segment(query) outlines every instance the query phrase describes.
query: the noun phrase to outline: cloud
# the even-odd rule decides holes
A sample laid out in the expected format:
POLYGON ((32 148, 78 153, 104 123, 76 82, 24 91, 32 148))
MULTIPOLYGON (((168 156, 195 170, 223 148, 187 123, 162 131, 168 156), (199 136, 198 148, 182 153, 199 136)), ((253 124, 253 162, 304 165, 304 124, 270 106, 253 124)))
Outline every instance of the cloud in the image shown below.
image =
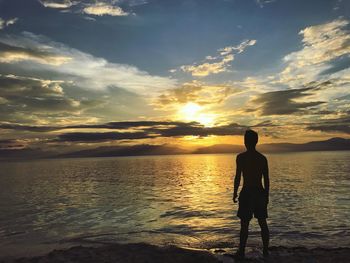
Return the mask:
POLYGON ((231 54, 232 54, 232 52, 236 51, 236 54, 239 54, 243 52, 248 46, 252 46, 256 44, 256 40, 246 40, 242 42, 237 46, 228 46, 224 48, 218 50, 220 53, 220 55, 225 56, 231 54))
POLYGON ((350 100, 350 94, 348 94, 337 98, 336 100, 350 100))
POLYGON ((348 31, 344 29, 350 22, 340 19, 334 21, 327 24, 313 26, 303 29, 299 34, 303 35, 304 50, 288 55, 285 59, 294 62, 295 66, 312 65, 330 61, 334 59, 344 55, 349 54, 350 50, 350 36, 348 31))
MULTIPOLYGON (((152 115, 153 111, 143 96, 128 91, 117 87, 109 87, 102 91, 86 90, 78 87, 73 83, 62 80, 55 80, 36 78, 23 77, 12 75, 0 75, 0 120, 9 122, 9 124, 42 124, 71 125, 81 123, 92 123, 108 121, 111 119, 121 120, 126 119, 139 119, 141 113, 145 116, 152 115)), ((20 127, 20 131, 24 127, 20 127)))
MULTIPOLYGON (((304 29, 299 32, 302 37, 303 47, 301 50, 290 53, 284 57, 284 62, 288 64, 279 75, 279 81, 288 85, 297 86, 313 80, 318 79, 320 74, 325 74, 335 61, 339 60, 343 57, 349 57, 350 53, 350 36, 349 32, 346 28, 350 23, 344 19, 338 19, 331 22, 319 25, 311 26, 304 29)), ((328 75, 335 72, 329 71, 328 75)))
POLYGON ((349 60, 350 58, 350 36, 348 28, 349 21, 340 18, 333 21, 304 28, 299 33, 302 37, 302 48, 288 54, 283 57, 283 69, 279 72, 266 76, 251 76, 242 81, 236 81, 231 83, 236 86, 246 88, 248 94, 252 96, 262 92, 273 91, 284 89, 297 89, 301 87, 306 87, 313 82, 320 82, 327 83, 327 81, 332 81, 332 89, 313 90, 312 97, 315 101, 326 101, 330 106, 339 95, 345 95, 349 92, 350 76, 349 60))
POLYGON ((216 74, 227 71, 230 63, 234 60, 236 54, 242 53, 248 46, 252 46, 256 44, 256 40, 245 40, 237 46, 228 46, 218 50, 219 54, 215 57, 207 56, 203 63, 196 64, 190 65, 184 65, 179 68, 183 71, 189 73, 193 76, 199 77, 203 77, 207 76, 211 74, 216 74), (215 60, 217 62, 211 62, 215 60))
POLYGON ((156 104, 162 106, 167 106, 173 104, 185 104, 189 102, 196 103, 202 105, 208 105, 213 104, 217 105, 223 102, 232 95, 241 91, 241 90, 228 85, 223 84, 219 85, 210 85, 197 81, 193 81, 191 82, 185 83, 181 86, 173 89, 168 90, 162 94, 157 98, 156 104))
POLYGON ((14 18, 10 19, 5 22, 6 26, 9 26, 15 24, 18 20, 18 18, 14 18))
POLYGON ((7 139, 1 139, 0 142, 0 150, 10 150, 23 149, 26 145, 26 144, 25 140, 7 139))
POLYGON ((256 3, 261 7, 259 8, 263 8, 265 5, 270 4, 274 2, 276 2, 276 0, 256 0, 256 3))
POLYGON ((36 132, 42 132, 55 131, 69 129, 105 129, 124 130, 135 129, 150 128, 148 127, 156 128, 154 127, 160 128, 164 126, 171 126, 182 125, 184 122, 164 121, 122 121, 118 122, 110 122, 99 124, 88 124, 70 125, 62 126, 28 125, 14 124, 4 123, 0 124, 0 129, 6 129, 27 131, 36 132))
POLYGON ((238 124, 234 123, 227 125, 222 125, 211 127, 206 127, 195 122, 191 123, 186 123, 165 129, 153 130, 154 132, 158 132, 158 137, 176 137, 191 136, 195 136, 206 137, 212 135, 220 136, 237 135, 242 135, 247 128, 247 126, 242 126, 238 124))
POLYGON ((282 90, 264 93, 259 95, 251 101, 252 105, 257 104, 261 115, 287 115, 303 111, 304 109, 325 103, 321 101, 296 101, 299 99, 307 97, 313 94, 312 93, 313 87, 307 87, 309 88, 294 89, 282 90))
MULTIPOLYGON (((299 33, 302 38, 302 47, 296 51, 288 54, 283 58, 284 68, 275 75, 250 77, 241 82, 233 82, 233 85, 240 87, 246 87, 247 92, 244 94, 249 98, 246 105, 244 106, 243 113, 252 113, 255 117, 257 112, 261 117, 269 118, 271 116, 286 124, 297 125, 301 122, 317 122, 316 118, 328 118, 348 106, 347 104, 338 100, 339 97, 344 97, 349 94, 350 82, 350 70, 349 66, 350 52, 350 36, 348 28, 349 24, 347 20, 341 18, 333 21, 304 28, 299 33), (330 114, 320 114, 321 112, 330 114)), ((328 132, 325 128, 323 132, 328 132)))
POLYGON ((337 73, 339 72, 350 68, 350 56, 346 56, 348 57, 341 57, 333 60, 329 63, 329 67, 323 71, 318 74, 320 75, 327 75, 337 73))
POLYGON ((14 24, 18 21, 18 18, 14 18, 7 20, 3 20, 5 19, 0 18, 0 30, 5 28, 6 27, 7 27, 14 24))
POLYGON ((62 0, 39 0, 39 1, 43 6, 48 8, 63 9, 69 8, 78 3, 78 1, 62 0))
POLYGON ((2 97, 6 97, 10 98, 16 95, 22 95, 26 97, 31 97, 29 96, 35 97, 43 95, 48 96, 63 96, 63 91, 60 85, 60 81, 54 81, 25 77, 20 77, 12 75, 0 75, 0 80, 1 86, 0 90, 2 97))
POLYGON ((138 6, 143 5, 149 3, 149 1, 147 0, 127 0, 128 5, 131 6, 138 6))
MULTIPOLYGON (((65 11, 72 11, 72 6, 77 6, 74 11, 78 13, 82 13, 90 15, 99 16, 109 15, 112 16, 126 16, 130 14, 125 11, 120 7, 115 4, 118 1, 112 0, 98 1, 94 1, 94 3, 85 3, 82 1, 60 0, 38 0, 44 7, 58 9, 65 9, 65 11)), ((134 3, 129 2, 131 7, 133 5, 144 4, 138 1, 134 3)))
POLYGON ((307 129, 315 131, 330 132, 338 132, 343 133, 350 134, 350 124, 336 124, 330 125, 332 124, 327 124, 325 125, 313 125, 308 127, 307 129))
MULTIPOLYGON (((196 122, 184 123, 186 122, 163 122, 160 128, 155 121, 156 126, 145 126, 141 127, 137 126, 133 128, 139 127, 139 131, 127 132, 78 132, 64 133, 58 136, 57 141, 74 142, 98 142, 105 141, 126 140, 145 139, 165 137, 176 137, 193 136, 206 137, 212 135, 224 136, 231 135, 241 135, 247 128, 246 126, 242 126, 234 123, 228 125, 224 125, 213 127, 206 127, 196 122)), ((128 128, 132 128, 131 124, 128 128)))
POLYGON ((19 122, 30 122, 34 119, 39 119, 44 122, 57 115, 66 115, 68 112, 72 115, 79 114, 90 107, 96 106, 93 101, 85 98, 77 99, 67 96, 62 89, 62 83, 58 81, 55 81, 9 75, 5 76, 0 74, 0 96, 5 102, 0 104, 0 118, 2 121, 19 122))
POLYGON ((29 48, 25 48, 17 46, 8 45, 8 44, 0 42, 0 63, 12 63, 29 60, 42 64, 47 64, 57 66, 61 65, 68 62, 71 58, 66 56, 62 56, 51 53, 44 50, 36 49, 36 50, 29 48))
POLYGON ((60 127, 50 126, 46 126, 40 125, 42 126, 29 125, 25 125, 13 123, 0 123, 0 129, 7 130, 20 131, 39 132, 46 132, 51 131, 60 130, 60 127))
POLYGON ((26 32, 19 36, 10 36, 0 37, 0 42, 2 42, 2 54, 9 55, 2 57, 2 62, 14 63, 17 59, 30 59, 33 63, 22 63, 15 65, 20 72, 26 71, 27 73, 34 72, 38 74, 43 71, 43 77, 47 76, 48 72, 52 75, 54 75, 62 80, 73 83, 75 85, 88 90, 106 90, 109 86, 114 86, 138 93, 147 94, 175 86, 176 80, 166 77, 154 76, 133 66, 125 64, 112 63, 103 58, 99 58, 72 48, 60 43, 52 41, 45 37, 26 32))
POLYGON ((125 16, 129 15, 129 13, 124 11, 121 7, 117 6, 114 6, 107 3, 100 2, 92 5, 89 5, 83 8, 82 12, 86 14, 98 16, 108 15, 113 16, 125 16))
POLYGON ((247 127, 234 123, 226 125, 220 125, 212 127, 206 127, 196 122, 185 122, 163 121, 131 121, 127 122, 112 122, 99 124, 58 126, 44 126, 24 125, 4 123, 0 124, 0 129, 8 129, 16 131, 25 131, 45 133, 49 132, 69 129, 84 130, 89 130, 93 129, 95 131, 81 132, 68 132, 60 134, 54 139, 55 141, 84 142, 95 142, 121 140, 150 139, 150 138, 171 137, 196 136, 205 137, 212 135, 222 136, 241 135, 247 127), (110 132, 98 132, 98 130, 106 130, 104 129, 117 130, 110 132))
POLYGON ((329 119, 321 122, 316 124, 316 123, 311 124, 307 126, 307 129, 310 130, 314 131, 331 132, 350 134, 350 119, 349 114, 350 112, 348 112, 347 116, 339 117, 341 118, 329 119))
POLYGON ((126 132, 122 133, 118 132, 114 132, 92 133, 94 132, 86 133, 76 132, 74 133, 67 133, 59 135, 57 139, 59 141, 80 142, 99 142, 106 141, 125 140, 129 140, 142 139, 149 138, 149 134, 142 132, 126 132))
POLYGON ((333 7, 333 11, 336 11, 342 8, 345 8, 343 9, 347 8, 347 7, 344 2, 345 2, 347 1, 340 0, 336 0, 333 7))
POLYGON ((227 56, 219 62, 214 63, 210 63, 206 62, 202 64, 196 65, 187 65, 181 66, 181 70, 185 72, 191 73, 192 76, 199 77, 203 77, 207 76, 211 74, 216 74, 227 71, 227 64, 232 61, 234 59, 233 55, 228 55, 230 56, 227 56))

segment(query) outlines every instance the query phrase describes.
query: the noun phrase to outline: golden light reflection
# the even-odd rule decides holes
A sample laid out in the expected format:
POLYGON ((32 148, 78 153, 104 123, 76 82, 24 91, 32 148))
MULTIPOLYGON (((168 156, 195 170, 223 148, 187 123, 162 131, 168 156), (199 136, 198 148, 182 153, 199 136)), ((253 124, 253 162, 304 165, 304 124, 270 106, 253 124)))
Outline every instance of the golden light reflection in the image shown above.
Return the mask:
MULTIPOLYGON (((216 155, 189 155, 182 157, 181 164, 177 179, 181 184, 181 188, 176 199, 185 207, 191 207, 191 209, 203 214, 211 214, 211 216, 195 216, 184 218, 182 223, 199 228, 210 226, 218 226, 223 224, 223 218, 215 216, 215 212, 227 204, 232 205, 228 201, 232 193, 232 188, 227 186, 230 185, 234 162, 233 157, 228 155, 224 157, 216 155), (187 169, 193 166, 193 170, 187 169), (223 166, 227 169, 222 169, 223 166), (193 171, 198 171, 197 173, 193 171)), ((212 238, 209 234, 205 239, 209 240, 212 238)), ((230 214, 227 213, 226 217, 230 219, 230 214)), ((228 222, 232 219, 224 220, 224 221, 228 222)), ((230 211, 228 208, 226 211, 230 211)))

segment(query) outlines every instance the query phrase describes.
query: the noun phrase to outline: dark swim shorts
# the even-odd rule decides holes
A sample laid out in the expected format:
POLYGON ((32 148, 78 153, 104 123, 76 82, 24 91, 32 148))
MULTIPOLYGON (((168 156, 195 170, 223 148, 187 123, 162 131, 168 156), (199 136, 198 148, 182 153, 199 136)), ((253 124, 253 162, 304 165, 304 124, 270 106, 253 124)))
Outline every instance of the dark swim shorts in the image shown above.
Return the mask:
POLYGON ((242 219, 249 220, 253 218, 253 214, 255 218, 261 219, 265 219, 268 217, 267 208, 267 195, 265 190, 261 188, 255 189, 245 189, 243 188, 240 193, 239 198, 239 206, 237 214, 238 217, 242 219))

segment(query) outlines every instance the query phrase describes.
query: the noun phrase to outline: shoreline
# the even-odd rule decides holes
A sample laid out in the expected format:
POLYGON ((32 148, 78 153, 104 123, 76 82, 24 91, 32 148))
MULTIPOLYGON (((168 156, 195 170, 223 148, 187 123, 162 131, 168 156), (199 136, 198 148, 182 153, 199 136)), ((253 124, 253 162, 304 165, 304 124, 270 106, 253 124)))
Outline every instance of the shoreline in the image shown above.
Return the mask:
POLYGON ((180 247, 173 245, 163 246, 159 246, 146 243, 131 243, 123 244, 115 243, 113 244, 94 246, 75 246, 65 249, 54 250, 44 255, 31 257, 27 257, 7 259, 0 259, 0 263, 37 263, 82 262, 94 263, 102 262, 106 263, 110 262, 121 263, 142 263, 146 262, 159 263, 167 262, 172 263, 195 263, 199 262, 216 263, 221 262, 225 263, 236 262, 269 262, 273 263, 282 262, 296 262, 300 263, 315 262, 323 263, 334 262, 349 262, 350 256, 350 248, 345 247, 333 248, 315 248, 274 246, 270 248, 270 256, 263 259, 260 247, 248 247, 246 253, 246 259, 238 261, 233 259, 233 254, 236 250, 232 248, 197 249, 180 247))

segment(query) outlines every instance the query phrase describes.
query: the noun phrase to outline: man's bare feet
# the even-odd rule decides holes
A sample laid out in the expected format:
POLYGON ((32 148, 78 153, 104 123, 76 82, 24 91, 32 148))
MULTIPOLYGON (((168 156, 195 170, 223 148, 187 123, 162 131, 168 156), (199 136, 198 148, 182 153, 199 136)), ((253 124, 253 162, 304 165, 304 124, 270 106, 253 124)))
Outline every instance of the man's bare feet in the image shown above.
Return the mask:
POLYGON ((244 259, 245 257, 245 252, 241 250, 237 250, 235 254, 234 253, 234 258, 237 259, 244 259))
POLYGON ((264 248, 263 251, 263 255, 264 257, 268 257, 269 255, 269 253, 268 248, 264 248))

